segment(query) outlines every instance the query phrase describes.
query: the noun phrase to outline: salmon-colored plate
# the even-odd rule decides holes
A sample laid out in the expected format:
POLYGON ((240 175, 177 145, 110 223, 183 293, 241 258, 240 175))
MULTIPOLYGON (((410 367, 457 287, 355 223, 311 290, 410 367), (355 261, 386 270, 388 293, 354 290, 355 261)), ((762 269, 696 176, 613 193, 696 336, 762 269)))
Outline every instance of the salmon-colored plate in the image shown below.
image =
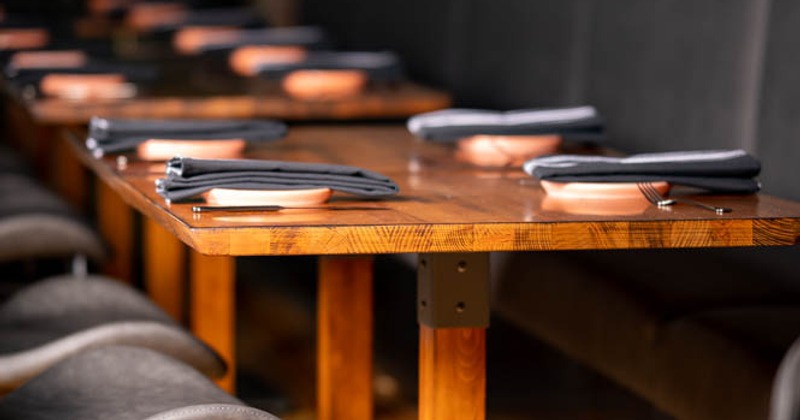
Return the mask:
POLYGON ((216 188, 207 192, 205 195, 206 202, 211 205, 234 206, 265 205, 298 206, 310 206, 323 204, 329 200, 332 194, 332 190, 328 188, 324 188, 293 190, 249 190, 216 188))
POLYGON ((306 57, 307 53, 305 48, 297 46, 246 46, 235 49, 229 56, 229 64, 232 70, 236 73, 243 76, 256 76, 259 65, 282 63, 294 63, 302 61, 306 57))
POLYGON ((126 82, 126 78, 120 74, 49 74, 40 80, 40 90, 43 95, 72 99, 115 99, 128 98, 134 96, 136 92, 135 86, 126 82))
POLYGON ((175 156, 214 159, 231 159, 241 157, 246 147, 246 141, 241 139, 199 140, 184 140, 150 139, 137 146, 137 154, 140 159, 151 161, 165 161, 170 159, 175 156))
POLYGON ((187 7, 179 3, 164 2, 164 3, 153 2, 151 3, 140 3, 132 4, 129 8, 126 17, 126 24, 131 28, 144 31, 153 29, 159 26, 166 25, 174 25, 178 24, 184 20, 187 14, 187 7))
POLYGON ((188 26, 178 30, 174 35, 172 41, 174 49, 180 53, 188 55, 197 54, 204 47, 210 44, 217 43, 234 42, 239 36, 240 30, 233 27, 225 26, 188 26))
POLYGON ((25 28, 23 29, 4 29, 0 30, 0 50, 17 49, 27 49, 40 48, 46 46, 49 42, 49 31, 39 28, 25 28))
POLYGON ((565 198, 555 197, 547 195, 542 199, 541 210, 578 215, 619 216, 626 216, 642 214, 652 205, 643 198, 617 199, 605 199, 607 200, 565 198))
POLYGON ((458 145, 457 156, 460 160, 480 166, 496 167, 520 166, 527 160, 540 156, 553 153, 557 151, 562 142, 561 135, 537 135, 525 136, 507 135, 503 136, 497 135, 477 135, 459 140, 458 145))
POLYGON ((296 70, 287 75, 282 81, 283 89, 291 96, 300 99, 335 99, 357 95, 363 91, 368 81, 367 73, 357 70, 296 70))
POLYGON ((87 62, 88 58, 85 52, 78 50, 64 50, 62 51, 23 51, 15 53, 10 59, 9 65, 15 69, 63 68, 76 68, 84 66, 87 62))
MULTIPOLYGON (((631 199, 646 200, 642 193, 638 188, 636 183, 568 182, 564 183, 542 180, 541 185, 549 196, 564 199, 601 199, 605 200, 612 199, 631 199)), ((650 182, 658 190, 660 194, 665 195, 670 191, 670 185, 666 182, 650 182)))

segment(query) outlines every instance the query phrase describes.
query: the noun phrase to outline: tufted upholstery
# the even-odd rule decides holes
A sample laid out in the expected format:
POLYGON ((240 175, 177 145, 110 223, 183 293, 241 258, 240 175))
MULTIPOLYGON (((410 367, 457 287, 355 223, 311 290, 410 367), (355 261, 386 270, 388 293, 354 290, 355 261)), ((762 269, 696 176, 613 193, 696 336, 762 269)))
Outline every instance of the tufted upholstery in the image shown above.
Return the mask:
POLYGON ((180 327, 145 297, 127 286, 113 280, 98 276, 76 279, 66 275, 43 280, 25 288, 13 296, 0 307, 0 389, 13 389, 50 366, 71 355, 93 348, 116 344, 134 345, 154 349, 182 360, 209 376, 221 376, 225 370, 224 362, 209 348, 180 327))
POLYGON ((247 406, 214 385, 211 381, 188 365, 156 351, 139 347, 109 346, 88 351, 69 358, 55 365, 0 401, 0 418, 23 420, 63 419, 68 420, 101 419, 130 420, 278 420, 270 414, 247 406))
POLYGON ((6 173, 0 175, 0 261, 5 261, 29 257, 67 257, 77 254, 82 254, 100 262, 105 256, 105 247, 98 235, 85 221, 81 220, 67 204, 53 193, 28 176, 6 173))

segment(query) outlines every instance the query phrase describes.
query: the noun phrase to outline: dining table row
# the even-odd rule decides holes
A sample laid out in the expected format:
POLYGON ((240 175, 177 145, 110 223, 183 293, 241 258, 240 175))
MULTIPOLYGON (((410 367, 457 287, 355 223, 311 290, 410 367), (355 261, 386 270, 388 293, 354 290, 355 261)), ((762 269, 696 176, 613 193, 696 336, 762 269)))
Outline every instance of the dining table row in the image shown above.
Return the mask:
POLYGON ((215 383, 231 393, 236 393, 236 256, 317 256, 317 416, 321 419, 368 419, 374 417, 373 373, 373 256, 385 254, 418 254, 416 307, 419 327, 419 419, 486 418, 486 333, 491 317, 490 253, 501 252, 794 246, 800 237, 800 203, 762 194, 758 177, 763 163, 744 150, 687 150, 629 155, 611 148, 603 112, 592 105, 539 107, 508 110, 459 108, 445 91, 413 82, 397 51, 341 51, 322 27, 275 27, 247 6, 199 6, 186 2, 127 2, 112 9, 90 1, 74 27, 66 29, 35 21, 0 27, 4 73, 3 87, 7 137, 35 163, 38 174, 95 223, 111 250, 102 270, 131 283, 139 270, 149 297, 218 353, 231 368, 215 383))

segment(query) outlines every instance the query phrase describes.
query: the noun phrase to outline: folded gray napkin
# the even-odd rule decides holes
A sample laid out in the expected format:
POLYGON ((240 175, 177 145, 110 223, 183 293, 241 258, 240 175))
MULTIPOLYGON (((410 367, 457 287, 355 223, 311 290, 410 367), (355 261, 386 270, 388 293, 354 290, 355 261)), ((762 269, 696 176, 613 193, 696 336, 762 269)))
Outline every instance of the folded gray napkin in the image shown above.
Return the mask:
POLYGON ((201 159, 182 157, 176 157, 167 162, 166 177, 156 180, 156 191, 167 200, 178 202, 197 198, 203 193, 215 188, 224 188, 254 190, 287 190, 317 188, 330 188, 337 191, 368 197, 383 197, 397 194, 399 190, 397 184, 387 177, 381 174, 352 166, 285 161, 201 159))
POLYGON ((639 154, 621 158, 612 157, 577 155, 554 155, 535 158, 522 165, 525 172, 540 179, 561 182, 644 182, 665 181, 678 185, 684 185, 721 193, 753 193, 760 190, 760 183, 754 178, 759 174, 761 167, 760 162, 743 150, 708 150, 704 151, 685 151, 658 153, 639 154))
POLYGON ((565 139, 581 141, 599 141, 604 137, 604 121, 593 106, 589 106, 575 107, 523 109, 507 111, 498 111, 474 109, 448 109, 415 115, 408 120, 407 127, 411 133, 423 139, 439 142, 452 142, 462 138, 477 135, 522 135, 561 134, 565 139))
POLYGON ((276 140, 284 137, 287 131, 287 126, 281 121, 267 119, 255 120, 151 120, 119 119, 94 117, 90 120, 88 137, 85 145, 98 157, 110 153, 118 153, 134 149, 141 143, 149 139, 202 140, 233 139, 242 139, 248 142, 260 142, 276 140))
POLYGON ((366 72, 372 81, 395 81, 404 78, 404 71, 400 59, 396 54, 387 51, 379 52, 349 52, 327 51, 316 51, 308 54, 305 60, 294 63, 275 63, 263 64, 258 67, 257 72, 260 76, 268 78, 280 78, 293 71, 305 69, 312 70, 360 70, 366 72))
POLYGON ((297 26, 295 27, 269 28, 247 29, 238 31, 235 40, 230 40, 222 39, 203 46, 199 51, 206 52, 225 51, 244 46, 257 45, 296 46, 302 46, 314 48, 328 43, 328 36, 322 28, 311 26, 297 26))

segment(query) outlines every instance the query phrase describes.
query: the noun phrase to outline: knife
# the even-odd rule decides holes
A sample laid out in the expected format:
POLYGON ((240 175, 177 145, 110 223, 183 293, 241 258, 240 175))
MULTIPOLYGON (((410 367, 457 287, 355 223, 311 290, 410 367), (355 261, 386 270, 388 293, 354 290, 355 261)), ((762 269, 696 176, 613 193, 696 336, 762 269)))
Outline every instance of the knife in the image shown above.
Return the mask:
POLYGON ((191 211, 196 213, 217 211, 234 212, 254 212, 261 211, 272 212, 291 209, 306 210, 310 209, 313 210, 388 210, 388 208, 378 207, 356 206, 310 206, 312 207, 296 206, 266 205, 253 205, 251 206, 193 206, 191 211))

